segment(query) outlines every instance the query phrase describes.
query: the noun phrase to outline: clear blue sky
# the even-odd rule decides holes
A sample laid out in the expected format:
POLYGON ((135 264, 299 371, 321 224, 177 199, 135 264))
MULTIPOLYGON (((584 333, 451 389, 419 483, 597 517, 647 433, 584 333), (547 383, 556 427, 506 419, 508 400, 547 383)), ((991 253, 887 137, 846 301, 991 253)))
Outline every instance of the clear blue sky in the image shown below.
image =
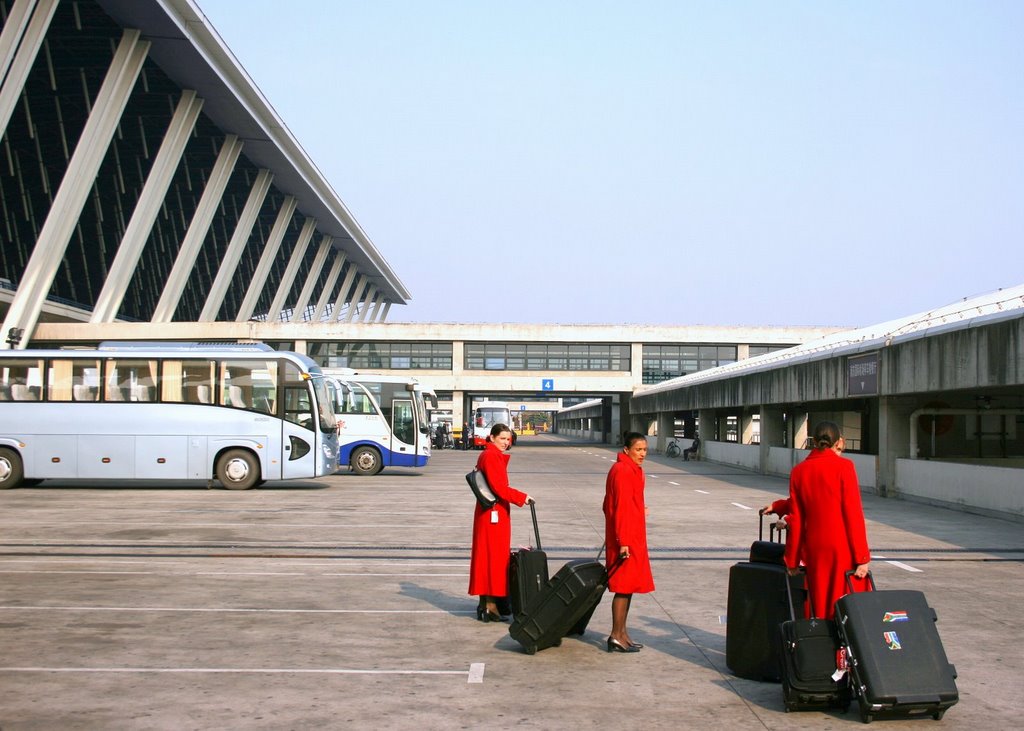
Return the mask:
POLYGON ((470 0, 196 0, 209 20, 412 293, 410 305, 392 308, 388 321, 762 325, 870 325, 1024 281, 1024 2, 987 0, 736 1, 470 0))

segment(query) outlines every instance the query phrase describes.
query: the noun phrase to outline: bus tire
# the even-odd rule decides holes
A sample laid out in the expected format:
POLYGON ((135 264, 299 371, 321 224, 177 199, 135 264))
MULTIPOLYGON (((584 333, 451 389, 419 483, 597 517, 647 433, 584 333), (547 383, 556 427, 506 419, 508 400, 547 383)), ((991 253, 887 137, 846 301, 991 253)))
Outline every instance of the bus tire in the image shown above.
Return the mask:
POLYGON ((373 476, 380 472, 383 468, 382 458, 379 452, 374 448, 367 446, 361 446, 352 451, 350 460, 350 464, 353 471, 360 476, 373 476))
POLYGON ((24 474, 22 461, 20 456, 15 450, 8 448, 0 447, 0 489, 6 489, 18 487, 22 484, 24 474))
POLYGON ((225 452, 218 458, 215 469, 217 478, 226 489, 246 490, 256 486, 261 480, 259 460, 249 450, 239 449, 232 449, 225 452))

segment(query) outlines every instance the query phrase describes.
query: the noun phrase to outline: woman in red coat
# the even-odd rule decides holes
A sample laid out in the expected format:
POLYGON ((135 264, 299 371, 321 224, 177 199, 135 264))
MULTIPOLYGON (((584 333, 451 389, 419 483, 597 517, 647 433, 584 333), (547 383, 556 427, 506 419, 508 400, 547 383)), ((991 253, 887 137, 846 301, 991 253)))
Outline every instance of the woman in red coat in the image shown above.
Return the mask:
POLYGON ((534 501, 529 495, 510 487, 506 468, 511 455, 505 454, 511 442, 511 429, 503 424, 495 424, 476 466, 482 472, 497 500, 492 508, 486 509, 477 502, 474 517, 470 572, 469 595, 480 595, 476 618, 485 622, 502 620, 495 600, 508 594, 507 575, 510 558, 511 528, 509 505, 513 503, 520 507, 534 501))
POLYGON ((785 562, 791 574, 795 574, 801 561, 805 564, 811 614, 828 619, 834 618, 835 601, 847 592, 845 573, 853 569, 856 575, 852 580, 854 591, 867 590, 865 578, 869 570, 870 556, 858 482, 853 462, 840 456, 844 443, 838 425, 825 421, 818 424, 814 431, 815 448, 806 459, 792 470, 790 478, 790 532, 786 547, 785 562))
POLYGON ((644 497, 645 480, 642 466, 648 447, 646 438, 639 433, 629 432, 625 436, 623 449, 608 474, 603 509, 606 520, 606 563, 609 570, 609 590, 615 593, 612 603, 612 630, 607 642, 607 652, 638 652, 643 645, 631 641, 626 628, 626 622, 633 593, 651 593, 655 588, 648 553, 646 530, 646 507, 644 497), (620 564, 612 571, 615 560, 620 564))

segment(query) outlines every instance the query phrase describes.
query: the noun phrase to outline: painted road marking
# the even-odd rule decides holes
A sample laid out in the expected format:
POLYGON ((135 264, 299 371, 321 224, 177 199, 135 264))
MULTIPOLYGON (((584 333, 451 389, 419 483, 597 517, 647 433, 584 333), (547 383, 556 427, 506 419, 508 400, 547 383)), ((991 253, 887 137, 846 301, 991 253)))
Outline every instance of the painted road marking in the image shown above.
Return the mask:
POLYGON ((81 668, 59 667, 0 667, 0 672, 33 673, 148 673, 168 674, 172 673, 187 674, 306 674, 367 675, 467 675, 467 683, 482 683, 485 663, 472 663, 468 671, 446 670, 373 669, 337 668, 149 668, 135 667, 117 668, 107 667, 81 668))
POLYGON ((731 503, 731 504, 739 508, 746 510, 751 510, 752 508, 748 506, 735 502, 731 503))
POLYGON ((681 484, 673 481, 669 481, 670 486, 671 485, 678 486, 681 484))
POLYGON ((871 558, 878 560, 885 560, 885 562, 896 567, 912 573, 922 573, 922 570, 899 561, 892 560, 888 560, 883 556, 875 555, 871 558))
POLYGON ((698 493, 705 494, 710 494, 710 492, 703 490, 697 489, 693 490, 698 493))
POLYGON ((255 608, 251 607, 229 608, 181 607, 145 607, 53 606, 34 605, 18 606, 0 606, 0 611, 17 611, 21 610, 42 611, 121 612, 171 612, 194 613, 257 613, 280 614, 427 614, 474 614, 476 610, 447 610, 441 609, 419 610, 338 609, 255 608))

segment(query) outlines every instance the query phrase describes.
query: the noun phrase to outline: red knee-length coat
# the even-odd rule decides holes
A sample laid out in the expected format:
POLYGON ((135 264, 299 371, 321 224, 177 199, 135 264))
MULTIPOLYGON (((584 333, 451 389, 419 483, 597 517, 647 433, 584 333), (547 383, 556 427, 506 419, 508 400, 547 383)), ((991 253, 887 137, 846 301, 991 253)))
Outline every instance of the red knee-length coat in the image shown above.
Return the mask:
MULTIPOLYGON (((818 617, 833 618, 836 600, 847 593, 845 572, 870 561, 870 555, 858 482, 854 466, 851 461, 826 448, 813 450, 807 458, 792 470, 790 478, 790 532, 787 542, 785 560, 787 567, 795 567, 802 561, 806 567, 811 611, 818 617)), ((852 577, 855 591, 867 590, 867 581, 852 577)))
POLYGON ((468 594, 502 597, 507 595, 507 575, 510 556, 511 533, 510 502, 522 507, 528 494, 510 487, 506 467, 511 456, 501 451, 492 441, 487 443, 477 462, 477 468, 484 474, 497 500, 493 508, 485 510, 477 501, 474 515, 469 587, 468 594), (497 522, 492 522, 492 512, 497 513, 497 522))
POLYGON ((621 546, 629 546, 630 557, 609 575, 609 590, 615 593, 627 594, 652 592, 655 588, 649 557, 646 530, 646 508, 644 494, 645 479, 643 471, 625 452, 619 452, 617 462, 610 470, 606 479, 606 493, 603 505, 606 522, 606 564, 610 570, 617 557, 621 546))

